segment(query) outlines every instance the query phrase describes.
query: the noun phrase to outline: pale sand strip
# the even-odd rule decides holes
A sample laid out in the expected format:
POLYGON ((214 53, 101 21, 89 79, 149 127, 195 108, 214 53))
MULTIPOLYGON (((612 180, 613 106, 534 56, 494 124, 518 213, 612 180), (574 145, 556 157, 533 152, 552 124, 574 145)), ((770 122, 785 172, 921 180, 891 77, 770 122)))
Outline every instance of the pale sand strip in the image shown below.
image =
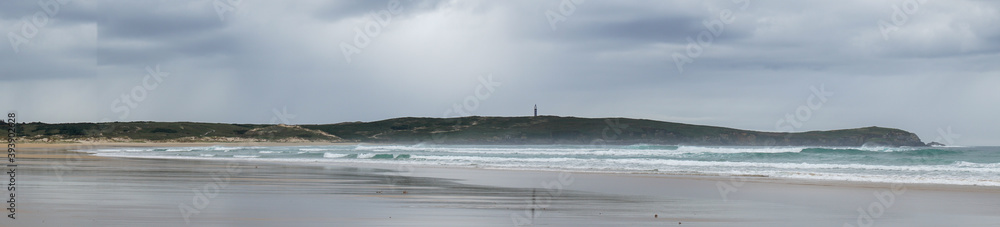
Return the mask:
POLYGON ((169 147, 188 147, 211 146, 293 146, 346 145, 354 145, 359 143, 341 143, 319 142, 306 142, 288 143, 266 142, 255 143, 237 142, 229 143, 219 142, 173 143, 161 143, 157 142, 143 143, 130 143, 108 142, 98 142, 94 143, 18 143, 16 147, 23 148, 62 148, 85 147, 169 147))

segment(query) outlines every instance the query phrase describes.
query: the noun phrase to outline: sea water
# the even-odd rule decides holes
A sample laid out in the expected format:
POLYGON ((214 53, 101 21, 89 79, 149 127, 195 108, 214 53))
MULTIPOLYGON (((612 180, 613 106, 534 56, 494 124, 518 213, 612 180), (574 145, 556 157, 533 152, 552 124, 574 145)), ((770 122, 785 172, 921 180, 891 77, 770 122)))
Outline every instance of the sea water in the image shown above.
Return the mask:
POLYGON ((162 148, 110 148, 83 151, 101 156, 224 160, 236 160, 280 162, 348 163, 371 163, 422 166, 448 166, 482 168, 656 174, 713 175, 729 175, 818 180, 961 185, 1000 186, 1000 147, 764 147, 667 146, 642 144, 613 146, 568 145, 377 145, 360 144, 356 145, 296 146, 263 147, 251 146, 174 147, 162 148))

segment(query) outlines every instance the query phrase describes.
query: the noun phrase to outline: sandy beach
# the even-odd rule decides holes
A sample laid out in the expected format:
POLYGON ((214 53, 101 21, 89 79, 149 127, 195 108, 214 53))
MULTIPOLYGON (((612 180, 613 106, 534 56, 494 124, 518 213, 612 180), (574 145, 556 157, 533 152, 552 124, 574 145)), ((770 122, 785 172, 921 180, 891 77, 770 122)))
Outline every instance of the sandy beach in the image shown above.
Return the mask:
POLYGON ((0 45, 0 103, 9 158, 0 166, 6 191, 0 192, 0 227, 101 226, 155 227, 166 226, 710 226, 769 227, 1000 226, 1000 63, 1000 0, 782 1, 732 0, 699 1, 663 0, 604 1, 572 0, 520 0, 514 1, 366 0, 276 1, 254 0, 97 0, 9 0, 0 2, 0 28, 8 42, 0 45))
MULTIPOLYGON (((290 163, 122 158, 100 157, 69 151, 81 147, 77 144, 23 144, 18 151, 17 219, 0 221, 2 226, 358 226, 506 226, 529 225, 552 226, 972 226, 997 226, 1000 222, 1000 190, 993 187, 880 184, 782 180, 750 177, 715 177, 500 170, 452 167, 290 163)), ((92 144, 83 147, 178 146, 209 146, 214 144, 148 144, 92 144)), ((290 146, 295 144, 253 144, 290 146)))

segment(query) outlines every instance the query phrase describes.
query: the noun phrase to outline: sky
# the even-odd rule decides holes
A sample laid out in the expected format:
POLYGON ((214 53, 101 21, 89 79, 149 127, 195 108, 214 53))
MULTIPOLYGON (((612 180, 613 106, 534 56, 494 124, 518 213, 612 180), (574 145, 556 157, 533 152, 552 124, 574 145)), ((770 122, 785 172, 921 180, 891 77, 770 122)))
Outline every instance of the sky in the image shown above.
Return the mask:
POLYGON ((764 131, 811 131, 875 126, 897 128, 917 133, 924 142, 936 141, 951 145, 1000 145, 1000 104, 1000 2, 977 0, 909 0, 779 1, 757 0, 696 1, 583 1, 561 0, 461 1, 313 1, 211 0, 115 1, 24 0, 0 2, 0 32, 7 38, 0 50, 0 110, 16 113, 18 122, 192 121, 199 122, 315 124, 380 120, 399 117, 528 116, 537 103, 541 115, 638 118, 764 131))

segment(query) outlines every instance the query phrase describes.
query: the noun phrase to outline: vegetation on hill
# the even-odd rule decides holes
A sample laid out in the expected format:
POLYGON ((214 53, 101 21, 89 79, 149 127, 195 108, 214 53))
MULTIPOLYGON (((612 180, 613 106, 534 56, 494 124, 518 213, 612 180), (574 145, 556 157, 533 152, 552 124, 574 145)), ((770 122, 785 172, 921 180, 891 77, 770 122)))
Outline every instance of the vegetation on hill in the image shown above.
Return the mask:
POLYGON ((263 142, 267 141, 280 142, 313 141, 340 141, 338 137, 321 132, 296 126, 276 125, 244 124, 203 123, 185 122, 126 122, 50 124, 34 122, 18 125, 18 134, 20 139, 32 142, 59 142, 92 141, 137 142, 263 142))
POLYGON ((890 146, 924 146, 915 134, 897 129, 874 127, 840 130, 791 133, 762 132, 638 119, 618 118, 585 118, 546 116, 532 117, 483 117, 473 116, 460 118, 400 118, 371 122, 358 122, 327 125, 302 125, 302 127, 324 131, 350 141, 397 143, 428 142, 452 144, 589 144, 593 143, 614 144, 636 144, 640 143, 680 145, 755 146, 860 146, 865 145, 890 146))
POLYGON ((486 117, 473 116, 457 118, 399 118, 370 122, 349 122, 334 124, 288 126, 282 125, 236 124, 176 122, 73 123, 63 124, 32 123, 20 125, 19 133, 24 140, 42 142, 67 141, 148 141, 195 142, 216 141, 220 142, 273 141, 278 142, 305 141, 398 143, 487 144, 650 144, 736 146, 860 146, 865 145, 888 146, 925 146, 915 134, 897 129, 874 127, 840 130, 791 133, 765 132, 637 119, 619 118, 583 118, 550 116, 528 117, 486 117))

